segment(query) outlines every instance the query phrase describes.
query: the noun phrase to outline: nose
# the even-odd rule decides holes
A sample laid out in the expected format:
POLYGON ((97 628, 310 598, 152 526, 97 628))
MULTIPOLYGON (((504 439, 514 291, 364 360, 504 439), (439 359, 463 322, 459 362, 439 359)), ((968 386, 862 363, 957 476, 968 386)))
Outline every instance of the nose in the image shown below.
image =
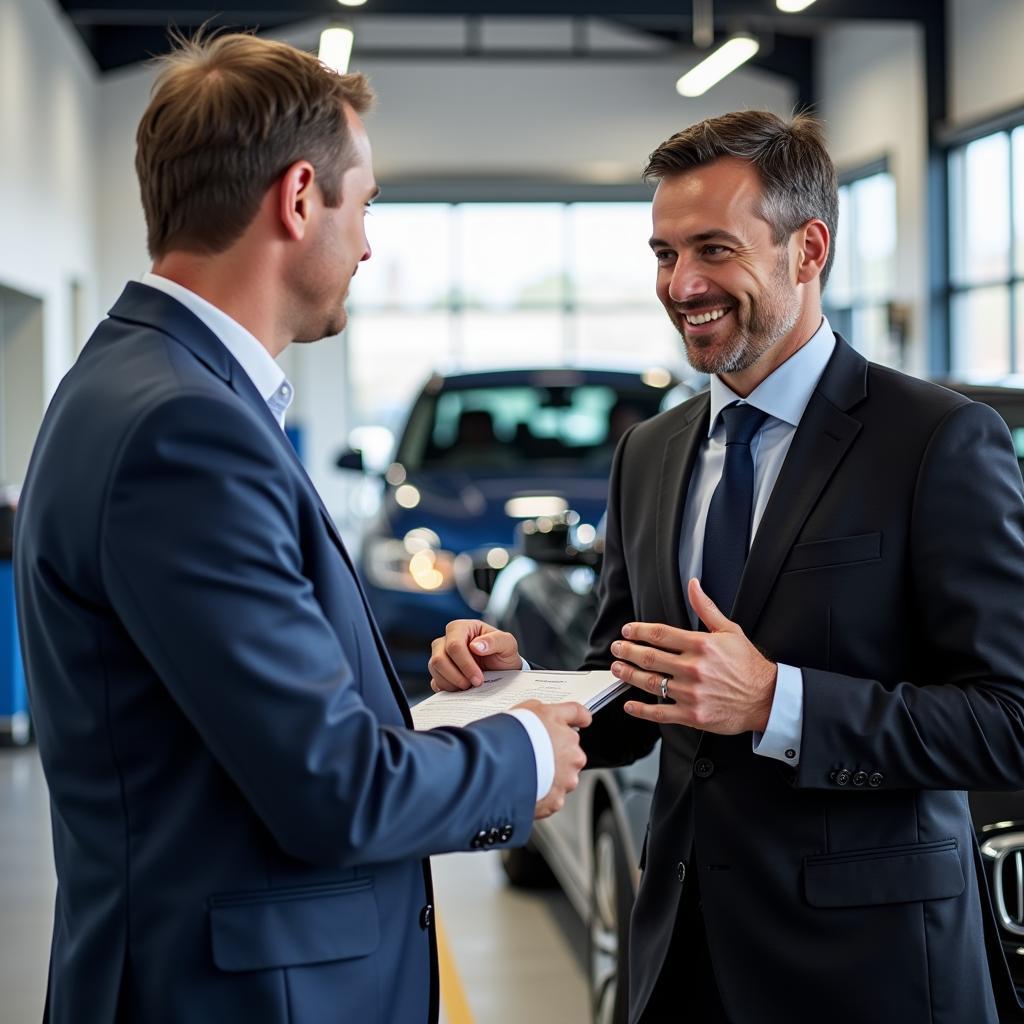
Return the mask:
POLYGON ((359 261, 362 262, 368 260, 372 254, 372 250, 368 240, 364 235, 364 245, 362 254, 359 261))
POLYGON ((709 289, 709 283, 707 279, 702 273, 696 261, 689 258, 684 254, 679 254, 673 266, 668 289, 668 295, 672 302, 683 302, 705 294, 709 289))

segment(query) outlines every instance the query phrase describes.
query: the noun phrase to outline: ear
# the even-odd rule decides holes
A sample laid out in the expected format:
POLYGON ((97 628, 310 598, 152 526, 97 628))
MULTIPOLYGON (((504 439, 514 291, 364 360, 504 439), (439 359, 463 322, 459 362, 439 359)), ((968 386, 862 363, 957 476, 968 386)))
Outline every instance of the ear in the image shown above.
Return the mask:
POLYGON ((307 232, 312 215, 315 186, 315 168, 307 161, 298 161, 286 169, 278 183, 278 212, 282 227, 289 239, 302 240, 307 232))
POLYGON ((828 228, 822 220, 814 219, 804 224, 796 234, 798 246, 796 271, 798 284, 806 284, 820 276, 824 269, 829 253, 831 240, 828 228))

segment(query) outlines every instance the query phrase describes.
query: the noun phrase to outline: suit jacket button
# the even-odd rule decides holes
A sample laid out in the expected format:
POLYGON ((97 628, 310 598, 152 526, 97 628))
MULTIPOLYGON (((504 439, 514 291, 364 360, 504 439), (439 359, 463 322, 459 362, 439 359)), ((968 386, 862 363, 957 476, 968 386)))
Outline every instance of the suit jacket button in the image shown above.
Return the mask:
POLYGON ((499 838, 500 842, 504 843, 509 841, 512 837, 514 833, 513 825, 507 824, 501 828, 499 838))
POLYGON ((500 830, 495 827, 491 827, 487 832, 486 844, 489 846, 495 845, 500 839, 500 830))
POLYGON ((676 871, 677 877, 679 882, 682 883, 685 881, 686 871, 686 863, 681 861, 677 864, 676 871))
POLYGON ((431 904, 427 904, 422 909, 420 915, 419 923, 422 930, 429 930, 433 923, 433 908, 431 904))
POLYGON ((851 774, 847 769, 839 769, 834 776, 834 781, 836 785, 845 786, 850 782, 851 774))
POLYGON ((480 830, 474 837, 471 842, 471 847, 478 850, 487 844, 488 834, 488 830, 480 830))
POLYGON ((868 778, 868 785, 873 788, 877 788, 882 784, 884 777, 881 773, 876 771, 870 774, 868 778))
POLYGON ((713 762, 707 758, 698 758, 694 765, 694 770, 697 777, 703 779, 711 777, 715 770, 713 762))
POLYGON ((858 771, 853 774, 852 779, 853 785, 859 787, 864 785, 868 780, 868 776, 866 772, 862 771, 858 771))

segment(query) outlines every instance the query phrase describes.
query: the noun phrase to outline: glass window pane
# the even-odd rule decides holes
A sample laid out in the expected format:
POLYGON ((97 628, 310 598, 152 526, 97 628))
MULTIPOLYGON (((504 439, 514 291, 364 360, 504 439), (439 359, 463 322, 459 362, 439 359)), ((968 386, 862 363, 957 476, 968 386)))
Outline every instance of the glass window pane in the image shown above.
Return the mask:
POLYGON ((451 360, 457 369, 468 369, 528 366, 558 366, 565 362, 565 317, 561 311, 510 312, 498 313, 468 310, 454 319, 455 338, 451 360))
POLYGON ((450 340, 450 315, 446 312, 412 314, 363 312, 353 315, 346 333, 349 349, 352 412, 349 420, 353 425, 381 424, 395 431, 403 424, 412 398, 433 370, 448 359, 450 340))
POLYGON ((568 208, 570 243, 570 263, 573 282, 573 297, 578 304, 648 304, 654 296, 657 265, 648 243, 651 232, 651 203, 631 202, 627 203, 573 203, 568 208))
MULTIPOLYGON (((1012 137, 1013 145, 1013 179, 1014 214, 1015 272, 1019 275, 1024 274, 1024 125, 1014 130, 1012 137)), ((1018 361, 1018 366, 1023 365, 1018 361)))
POLYGON ((998 133, 975 141, 953 154, 950 163, 952 274, 954 282, 960 284, 978 283, 1002 279, 1008 276, 1010 268, 1010 225, 1009 136, 1005 133, 998 133))
POLYGON ((833 240, 835 252, 834 261, 825 293, 826 300, 829 305, 837 307, 849 306, 853 299, 853 212, 850 186, 842 186, 839 190, 839 212, 836 236, 833 240))
POLYGON ((990 287, 974 289, 953 296, 951 321, 952 331, 952 370, 954 375, 984 378, 1000 376, 1010 371, 1009 307, 1010 299, 1008 287, 990 287))
POLYGON ((352 309, 369 308, 401 310, 421 310, 442 308, 450 299, 452 280, 452 207, 448 204, 429 204, 382 203, 373 206, 367 217, 366 228, 372 254, 370 260, 360 266, 350 288, 350 305, 352 309))
POLYGON ((854 247, 856 264, 855 277, 858 299, 884 299, 891 295, 895 270, 895 259, 897 224, 895 180, 889 173, 880 173, 856 181, 852 186, 852 198, 856 210, 854 247))
POLYGON ((462 302, 467 308, 502 309, 561 306, 566 296, 565 265, 565 204, 464 204, 456 207, 458 284, 462 302))
POLYGON ((872 305, 854 309, 852 319, 852 344, 871 361, 899 369, 902 368, 903 354, 896 339, 890 330, 887 305, 872 305))
POLYGON ((679 375, 686 367, 683 344, 677 332, 660 306, 653 304, 649 311, 626 311, 610 310, 602 312, 581 310, 573 317, 572 329, 574 338, 573 361, 579 365, 618 366, 640 369, 650 366, 665 366, 679 375))
POLYGON ((1014 289, 1015 317, 1015 330, 1016 336, 1014 340, 1015 356, 1015 372, 1024 374, 1024 284, 1018 283, 1014 289))

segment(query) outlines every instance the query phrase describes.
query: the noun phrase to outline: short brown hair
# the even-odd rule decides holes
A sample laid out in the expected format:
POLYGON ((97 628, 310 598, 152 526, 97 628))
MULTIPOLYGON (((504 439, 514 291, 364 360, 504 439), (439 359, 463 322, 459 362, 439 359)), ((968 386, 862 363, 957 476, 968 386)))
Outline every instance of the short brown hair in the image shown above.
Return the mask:
POLYGON ((330 207, 340 204, 341 178, 355 160, 345 113, 346 104, 361 115, 373 103, 373 92, 363 74, 338 75, 310 54, 283 43, 243 34, 225 34, 211 37, 177 38, 172 53, 158 59, 160 68, 149 103, 137 130, 136 166, 147 226, 149 252, 155 259, 174 249, 212 253, 224 251, 242 235, 254 218, 266 189, 294 162, 303 158, 313 164, 324 200, 330 207))
POLYGON ((830 246, 820 283, 823 290, 830 274, 835 252, 835 239, 838 217, 838 187, 835 166, 827 151, 823 129, 819 122, 805 114, 798 115, 788 122, 768 111, 739 111, 702 121, 670 137, 653 152, 644 171, 645 180, 661 180, 711 163, 725 157, 736 157, 747 161, 755 167, 762 183, 763 199, 760 214, 772 228, 774 244, 781 245, 800 227, 812 219, 821 219, 829 230, 830 246))

